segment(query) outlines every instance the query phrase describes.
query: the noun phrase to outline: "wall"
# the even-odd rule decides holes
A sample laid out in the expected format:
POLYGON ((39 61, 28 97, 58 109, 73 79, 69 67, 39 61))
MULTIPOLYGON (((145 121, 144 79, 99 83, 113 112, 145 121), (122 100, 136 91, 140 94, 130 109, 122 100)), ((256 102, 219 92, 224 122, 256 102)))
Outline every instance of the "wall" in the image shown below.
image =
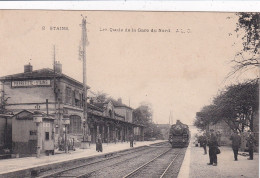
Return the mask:
POLYGON ((7 119, 7 129, 6 126, 6 118, 4 118, 0 117, 0 149, 5 148, 9 148, 10 150, 12 143, 12 121, 9 117, 9 119, 7 119), (6 139, 6 144, 5 141, 5 136, 7 140, 6 139), (5 135, 6 134, 8 135, 5 135))
POLYGON ((115 110, 115 112, 119 114, 120 115, 125 116, 126 121, 125 119, 125 121, 130 122, 132 122, 132 115, 133 111, 132 110, 125 107, 116 107, 115 110))
POLYGON ((13 142, 28 142, 29 139, 35 139, 38 137, 34 136, 30 136, 30 131, 37 131, 37 128, 35 123, 31 120, 18 120, 14 118, 12 124, 12 138, 13 142))
MULTIPOLYGON (((11 82, 5 82, 4 85, 4 91, 6 95, 5 97, 10 97, 8 100, 8 104, 30 103, 41 103, 46 101, 47 98, 50 102, 54 102, 54 94, 53 89, 51 86, 41 87, 36 87, 18 88, 12 88, 11 86, 11 82)), ((51 83, 53 84, 53 80, 51 83)))
POLYGON ((125 121, 125 118, 115 115, 115 119, 123 121, 125 121))
MULTIPOLYGON (((53 87, 49 86, 43 87, 32 87, 22 88, 16 87, 18 88, 12 88, 11 86, 11 82, 5 82, 4 85, 5 98, 10 97, 7 101, 7 104, 6 109, 16 112, 19 111, 26 109, 27 110, 41 110, 46 112, 46 100, 47 98, 49 103, 54 103, 54 96, 53 87)), ((50 112, 55 110, 54 109, 54 104, 49 104, 48 107, 50 112)))

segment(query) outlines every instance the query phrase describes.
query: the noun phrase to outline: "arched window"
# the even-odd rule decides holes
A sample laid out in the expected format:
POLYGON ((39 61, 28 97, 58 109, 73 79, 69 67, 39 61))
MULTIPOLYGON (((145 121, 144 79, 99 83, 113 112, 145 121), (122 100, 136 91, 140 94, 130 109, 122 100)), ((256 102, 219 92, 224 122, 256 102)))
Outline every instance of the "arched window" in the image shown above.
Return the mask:
POLYGON ((112 118, 113 117, 112 110, 109 110, 109 117, 112 118))
POLYGON ((79 134, 83 133, 81 131, 81 117, 76 115, 72 115, 71 117, 70 115, 70 125, 68 127, 68 133, 75 134, 79 134))

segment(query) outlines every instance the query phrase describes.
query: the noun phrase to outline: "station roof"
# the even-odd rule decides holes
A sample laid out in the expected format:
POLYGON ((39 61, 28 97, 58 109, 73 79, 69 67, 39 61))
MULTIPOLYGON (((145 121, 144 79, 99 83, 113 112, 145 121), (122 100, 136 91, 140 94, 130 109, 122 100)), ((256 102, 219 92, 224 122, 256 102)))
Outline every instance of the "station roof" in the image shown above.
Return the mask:
POLYGON ((119 120, 105 116, 101 116, 95 113, 89 113, 91 114, 102 118, 105 119, 115 122, 122 123, 129 125, 131 125, 137 127, 146 127, 143 125, 134 123, 125 121, 119 120))
POLYGON ((104 103, 109 103, 111 101, 115 108, 116 107, 123 107, 128 108, 132 110, 134 109, 120 102, 113 99, 109 99, 104 103))
POLYGON ((89 108, 103 112, 105 110, 101 107, 99 107, 95 104, 87 103, 87 107, 89 108))
MULTIPOLYGON (((44 69, 34 70, 31 72, 21 73, 9 75, 1 77, 0 76, 0 81, 8 81, 17 80, 34 79, 38 79, 55 78, 53 77, 59 78, 63 78, 68 81, 76 83, 78 85, 83 87, 83 83, 80 82, 62 73, 59 73, 55 72, 54 74, 54 70, 49 68, 42 68, 44 69)), ((88 89, 91 87, 87 86, 88 89)))
MULTIPOLYGON (((14 117, 24 113, 28 113, 30 115, 30 119, 32 119, 33 115, 39 115, 44 119, 52 120, 56 119, 52 116, 54 115, 48 115, 44 112, 38 111, 34 111, 34 112, 27 110, 21 110, 21 111, 17 113, 14 115, 11 116, 14 117)), ((22 117, 19 117, 19 119, 23 119, 23 115, 22 117)), ((25 117, 27 117, 26 115, 25 117)))

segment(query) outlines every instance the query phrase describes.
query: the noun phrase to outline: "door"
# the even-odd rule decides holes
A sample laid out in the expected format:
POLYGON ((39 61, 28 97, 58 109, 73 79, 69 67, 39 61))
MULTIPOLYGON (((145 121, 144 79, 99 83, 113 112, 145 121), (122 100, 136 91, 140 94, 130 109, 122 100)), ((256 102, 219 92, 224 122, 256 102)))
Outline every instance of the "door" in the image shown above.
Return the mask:
POLYGON ((28 150, 29 152, 27 153, 31 155, 32 154, 36 154, 37 152, 37 140, 29 140, 28 143, 28 148, 29 146, 28 150))

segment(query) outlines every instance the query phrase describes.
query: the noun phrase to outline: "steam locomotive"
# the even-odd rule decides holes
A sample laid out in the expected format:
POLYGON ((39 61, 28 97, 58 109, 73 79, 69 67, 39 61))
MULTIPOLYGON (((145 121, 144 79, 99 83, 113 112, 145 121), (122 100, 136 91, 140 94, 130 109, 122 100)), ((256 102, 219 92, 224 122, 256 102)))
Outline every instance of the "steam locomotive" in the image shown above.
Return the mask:
POLYGON ((171 144, 172 148, 177 147, 187 147, 189 143, 190 139, 190 133, 188 125, 181 123, 178 119, 176 123, 177 124, 173 124, 170 129, 169 136, 169 143, 171 144))

